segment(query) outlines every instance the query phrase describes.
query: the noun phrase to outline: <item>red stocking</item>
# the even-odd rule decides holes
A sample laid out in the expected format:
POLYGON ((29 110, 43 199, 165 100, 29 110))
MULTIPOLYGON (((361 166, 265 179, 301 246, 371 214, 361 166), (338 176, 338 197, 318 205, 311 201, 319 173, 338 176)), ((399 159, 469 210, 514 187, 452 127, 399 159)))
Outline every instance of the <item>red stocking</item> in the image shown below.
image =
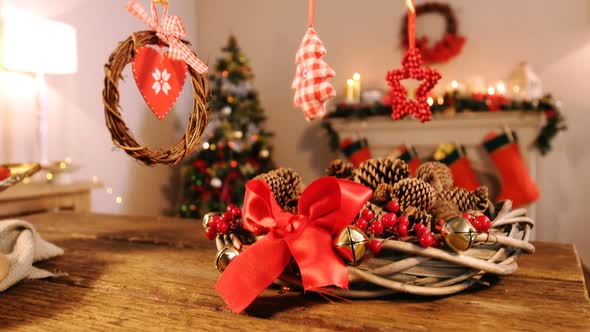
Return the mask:
POLYGON ((484 146, 498 170, 501 176, 502 186, 502 190, 497 200, 502 200, 509 199, 513 201, 513 207, 520 207, 533 203, 538 199, 540 195, 538 187, 530 176, 517 143, 516 132, 509 133, 497 136, 495 133, 490 133, 484 142, 484 146))
POLYGON ((360 139, 356 141, 352 141, 351 139, 347 138, 340 143, 340 149, 345 155, 353 164, 355 168, 357 167, 364 161, 372 158, 370 150, 368 146, 368 141, 365 139, 360 139))
POLYGON ((460 146, 456 146, 445 158, 440 161, 448 166, 451 171, 456 186, 472 191, 478 188, 480 184, 469 160, 465 155, 464 147, 460 146))

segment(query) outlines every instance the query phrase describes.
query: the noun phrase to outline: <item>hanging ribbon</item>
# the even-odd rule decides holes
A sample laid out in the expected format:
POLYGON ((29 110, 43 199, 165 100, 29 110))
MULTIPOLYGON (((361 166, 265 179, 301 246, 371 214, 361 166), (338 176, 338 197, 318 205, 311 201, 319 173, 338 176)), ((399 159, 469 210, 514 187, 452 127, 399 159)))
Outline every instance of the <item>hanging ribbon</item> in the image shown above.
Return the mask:
POLYGON ((368 188, 348 180, 342 180, 331 177, 324 177, 314 182, 304 191, 299 200, 297 215, 282 211, 276 202, 268 185, 260 180, 248 181, 243 210, 244 215, 243 224, 245 229, 252 230, 255 225, 261 226, 270 230, 268 234, 234 259, 221 276, 216 285, 216 289, 234 312, 239 313, 249 306, 252 301, 275 280, 279 277, 293 258, 300 269, 304 290, 309 291, 328 286, 335 286, 348 289, 348 272, 343 260, 333 251, 332 240, 335 235, 352 222, 362 207, 371 197, 372 191, 368 188))
POLYGON ((168 8, 167 4, 163 4, 164 8, 163 17, 161 23, 159 19, 155 1, 151 0, 151 18, 144 8, 135 0, 130 0, 126 7, 128 11, 156 31, 158 38, 169 46, 169 51, 168 55, 171 60, 183 60, 199 74, 203 74, 207 72, 208 68, 180 39, 187 35, 182 19, 178 16, 168 16, 168 8))
POLYGON ((414 4, 414 0, 406 0, 406 4, 408 8, 408 33, 409 49, 414 49, 415 47, 415 43, 416 21, 416 10, 414 4))
POLYGON ((315 11, 316 1, 314 0, 309 0, 309 12, 308 16, 309 26, 310 28, 313 27, 313 24, 315 16, 315 11))

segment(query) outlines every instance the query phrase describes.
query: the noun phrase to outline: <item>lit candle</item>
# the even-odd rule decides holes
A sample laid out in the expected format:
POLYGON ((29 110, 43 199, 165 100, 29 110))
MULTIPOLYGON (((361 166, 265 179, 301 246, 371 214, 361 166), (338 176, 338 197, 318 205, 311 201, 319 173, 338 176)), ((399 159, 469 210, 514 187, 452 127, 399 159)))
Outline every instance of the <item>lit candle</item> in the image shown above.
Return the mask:
POLYGON ((348 79, 346 83, 346 103, 350 103, 348 104, 354 103, 354 83, 353 79, 348 79))
POLYGON ((354 87, 354 99, 356 103, 360 102, 361 96, 361 77, 359 73, 354 73, 353 77, 354 87))

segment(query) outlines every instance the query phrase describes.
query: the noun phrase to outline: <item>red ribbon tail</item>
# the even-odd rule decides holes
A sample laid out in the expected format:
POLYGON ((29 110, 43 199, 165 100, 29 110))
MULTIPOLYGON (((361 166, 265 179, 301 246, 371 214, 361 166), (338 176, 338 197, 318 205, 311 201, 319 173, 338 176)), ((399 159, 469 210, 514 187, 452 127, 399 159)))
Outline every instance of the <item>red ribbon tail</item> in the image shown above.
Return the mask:
POLYGON ((274 236, 270 233, 262 239, 243 252, 230 263, 216 284, 215 288, 220 294, 233 312, 240 313, 250 305, 258 295, 264 291, 271 283, 279 277, 290 261, 291 255, 289 248, 285 241, 274 236))

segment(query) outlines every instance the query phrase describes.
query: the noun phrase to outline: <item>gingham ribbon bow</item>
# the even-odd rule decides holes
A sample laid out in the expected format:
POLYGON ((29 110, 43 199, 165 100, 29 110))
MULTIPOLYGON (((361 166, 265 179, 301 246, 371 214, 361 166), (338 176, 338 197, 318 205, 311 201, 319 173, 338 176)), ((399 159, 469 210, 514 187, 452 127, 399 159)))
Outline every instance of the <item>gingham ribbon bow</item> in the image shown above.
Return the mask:
POLYGON ((191 67, 200 74, 204 74, 208 71, 208 67, 201 61, 197 57, 180 39, 186 35, 186 31, 182 19, 178 16, 168 16, 168 8, 166 4, 164 8, 163 20, 160 22, 155 2, 151 0, 151 18, 144 8, 135 0, 130 0, 127 6, 127 10, 132 14, 137 17, 157 32, 157 37, 169 46, 169 58, 173 60, 183 60, 191 67))

